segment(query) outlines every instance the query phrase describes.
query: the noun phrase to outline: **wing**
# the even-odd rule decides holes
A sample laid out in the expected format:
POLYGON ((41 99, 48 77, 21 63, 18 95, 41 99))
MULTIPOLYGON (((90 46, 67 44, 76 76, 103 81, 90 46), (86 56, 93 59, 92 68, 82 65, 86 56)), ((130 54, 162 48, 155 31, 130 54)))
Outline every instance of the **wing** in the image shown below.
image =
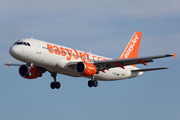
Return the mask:
POLYGON ((143 57, 133 58, 125 59, 109 60, 100 61, 96 61, 94 62, 95 66, 96 64, 100 65, 104 65, 105 66, 109 69, 110 68, 118 67, 122 67, 124 70, 124 66, 139 64, 142 64, 147 65, 147 63, 152 62, 153 62, 153 59, 157 59, 162 58, 174 56, 174 58, 176 54, 172 55, 168 54, 164 55, 155 56, 143 57))
MULTIPOLYGON (((147 63, 152 62, 153 62, 153 59, 157 59, 162 58, 170 57, 174 56, 176 59, 176 55, 177 53, 173 55, 169 54, 156 56, 142 57, 135 58, 123 59, 108 60, 98 61, 93 61, 92 64, 94 64, 97 68, 100 71, 107 70, 111 68, 117 67, 121 67, 121 68, 125 69, 124 65, 125 66, 138 64, 142 64, 147 65, 147 63)), ((66 66, 73 68, 71 69, 75 69, 75 64, 76 66, 77 62, 71 62, 66 66)), ((154 69, 147 69, 146 70, 144 69, 140 71, 147 71, 156 70, 156 68, 154 69)), ((166 69, 164 68, 159 68, 162 69, 166 69)))
POLYGON ((11 62, 4 64, 8 66, 8 67, 13 66, 20 66, 24 64, 11 64, 11 62))
POLYGON ((130 71, 133 72, 144 72, 157 70, 170 69, 166 67, 162 67, 164 68, 156 68, 144 69, 132 70, 130 71))

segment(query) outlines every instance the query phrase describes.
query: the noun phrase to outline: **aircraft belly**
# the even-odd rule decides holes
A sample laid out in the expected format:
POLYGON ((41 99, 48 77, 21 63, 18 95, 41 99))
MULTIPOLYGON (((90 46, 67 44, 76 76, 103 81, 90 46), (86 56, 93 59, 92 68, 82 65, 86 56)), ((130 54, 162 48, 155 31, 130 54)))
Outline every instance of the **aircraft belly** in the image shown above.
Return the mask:
POLYGON ((104 81, 112 81, 124 79, 129 78, 131 73, 129 73, 131 72, 120 68, 112 68, 114 69, 109 69, 109 72, 107 69, 104 74, 104 72, 99 72, 99 74, 95 75, 95 79, 97 80, 104 81))

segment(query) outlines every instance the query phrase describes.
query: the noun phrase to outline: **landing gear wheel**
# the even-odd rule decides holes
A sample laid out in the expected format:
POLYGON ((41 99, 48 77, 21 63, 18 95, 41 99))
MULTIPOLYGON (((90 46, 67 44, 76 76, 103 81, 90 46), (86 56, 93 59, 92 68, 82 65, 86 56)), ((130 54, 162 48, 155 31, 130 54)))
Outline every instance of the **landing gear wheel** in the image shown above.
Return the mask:
POLYGON ((59 89, 61 86, 60 82, 51 82, 50 86, 52 89, 56 89, 54 88, 59 89))
POLYGON ((50 87, 52 88, 50 89, 55 89, 56 87, 56 86, 55 82, 51 82, 50 87))
POLYGON ((88 81, 88 86, 91 87, 93 86, 93 81, 91 80, 88 81))
POLYGON ((98 86, 98 82, 99 81, 95 80, 93 81, 92 82, 94 87, 97 87, 98 86))
POLYGON ((55 83, 56 89, 59 89, 61 86, 60 82, 57 82, 55 83))
POLYGON ((88 86, 91 87, 93 86, 96 87, 98 86, 98 81, 96 80, 89 80, 88 82, 88 86))

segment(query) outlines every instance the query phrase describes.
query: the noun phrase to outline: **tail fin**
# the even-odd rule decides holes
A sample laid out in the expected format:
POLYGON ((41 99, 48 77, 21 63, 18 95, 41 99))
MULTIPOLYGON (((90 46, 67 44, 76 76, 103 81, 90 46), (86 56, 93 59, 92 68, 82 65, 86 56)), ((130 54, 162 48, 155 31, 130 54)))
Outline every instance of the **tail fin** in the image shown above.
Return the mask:
POLYGON ((121 55, 118 59, 122 59, 133 58, 137 58, 140 44, 141 38, 142 33, 137 31, 136 31, 132 37, 128 44, 121 55))

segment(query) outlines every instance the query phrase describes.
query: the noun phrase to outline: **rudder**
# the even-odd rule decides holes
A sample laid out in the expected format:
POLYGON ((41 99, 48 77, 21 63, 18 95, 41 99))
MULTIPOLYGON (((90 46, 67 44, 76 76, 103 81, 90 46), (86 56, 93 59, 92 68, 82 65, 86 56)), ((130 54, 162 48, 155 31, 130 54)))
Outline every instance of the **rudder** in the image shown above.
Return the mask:
POLYGON ((141 38, 142 33, 137 31, 136 31, 132 37, 128 44, 121 55, 118 59, 122 59, 133 58, 137 58, 139 50, 139 49, 141 38))

